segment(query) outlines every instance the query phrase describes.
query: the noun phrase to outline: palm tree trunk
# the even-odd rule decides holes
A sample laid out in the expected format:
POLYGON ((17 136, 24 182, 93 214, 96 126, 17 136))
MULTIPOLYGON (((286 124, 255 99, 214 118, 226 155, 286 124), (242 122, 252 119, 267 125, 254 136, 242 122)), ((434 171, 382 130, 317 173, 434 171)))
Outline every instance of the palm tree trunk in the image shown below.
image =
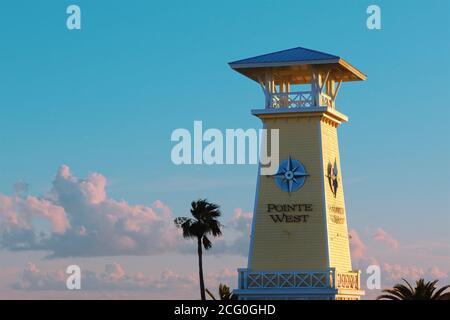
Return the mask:
POLYGON ((205 291, 204 281, 203 274, 202 255, 202 246, 201 237, 198 237, 198 248, 199 266, 199 276, 200 286, 201 300, 206 300, 205 291))

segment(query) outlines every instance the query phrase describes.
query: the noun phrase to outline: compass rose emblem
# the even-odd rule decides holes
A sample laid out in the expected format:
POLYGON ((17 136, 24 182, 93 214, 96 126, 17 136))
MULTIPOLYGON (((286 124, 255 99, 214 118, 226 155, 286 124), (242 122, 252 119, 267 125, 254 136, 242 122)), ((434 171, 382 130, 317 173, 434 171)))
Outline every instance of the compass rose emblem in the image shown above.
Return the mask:
POLYGON ((331 164, 331 162, 328 164, 327 173, 326 177, 327 176, 330 187, 334 197, 336 197, 338 186, 339 188, 338 175, 338 170, 336 160, 335 158, 334 165, 331 164))
POLYGON ((284 191, 291 193, 297 191, 302 187, 305 182, 306 178, 309 174, 306 171, 303 165, 297 160, 291 159, 290 155, 288 160, 283 160, 280 164, 277 173, 273 176, 278 187, 284 191))

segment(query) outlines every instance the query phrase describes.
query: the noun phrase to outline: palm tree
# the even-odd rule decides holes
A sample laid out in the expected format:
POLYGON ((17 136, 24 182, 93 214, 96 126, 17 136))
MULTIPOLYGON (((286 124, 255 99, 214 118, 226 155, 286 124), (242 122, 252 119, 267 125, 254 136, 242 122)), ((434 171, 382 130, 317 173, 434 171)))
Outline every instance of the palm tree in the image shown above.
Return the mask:
POLYGON ((206 250, 210 249, 213 245, 207 235, 211 235, 215 237, 222 235, 221 224, 217 219, 222 215, 218 205, 213 203, 209 203, 205 198, 191 203, 191 210, 192 218, 186 217, 179 217, 174 220, 176 226, 182 229, 184 238, 193 238, 197 240, 197 246, 199 269, 199 276, 201 299, 206 301, 203 273, 203 267, 202 256, 203 254, 202 247, 206 250))
MULTIPOLYGON (((221 283, 220 285, 219 283, 219 294, 220 300, 234 300, 237 298, 230 289, 227 285, 221 283)), ((216 300, 215 296, 207 289, 205 289, 209 296, 214 300, 216 300)))
POLYGON ((381 291, 388 294, 384 294, 377 297, 377 300, 450 300, 450 292, 444 293, 450 286, 448 285, 442 287, 436 291, 437 287, 436 286, 438 280, 424 282, 426 281, 422 278, 416 281, 415 289, 412 287, 410 283, 406 280, 402 278, 402 280, 408 285, 406 286, 402 284, 397 284, 391 289, 386 289, 381 291))

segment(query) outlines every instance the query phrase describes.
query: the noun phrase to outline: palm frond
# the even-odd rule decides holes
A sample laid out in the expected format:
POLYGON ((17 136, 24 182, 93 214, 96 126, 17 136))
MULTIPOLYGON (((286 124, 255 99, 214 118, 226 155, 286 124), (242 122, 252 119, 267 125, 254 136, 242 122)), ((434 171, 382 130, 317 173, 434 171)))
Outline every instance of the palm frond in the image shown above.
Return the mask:
POLYGON ((432 297, 433 300, 437 300, 441 297, 447 294, 450 295, 450 293, 449 292, 445 293, 442 292, 446 291, 449 287, 450 289, 450 285, 446 285, 440 288, 440 289, 436 291, 432 297))
POLYGON ((424 288, 424 292, 423 299, 430 300, 433 296, 433 294, 437 288, 436 289, 436 285, 438 281, 439 280, 434 280, 436 281, 428 282, 426 283, 424 288))
POLYGON ((190 218, 186 217, 178 217, 174 219, 174 223, 176 226, 177 227, 181 228, 183 223, 187 221, 188 220, 190 220, 190 218))
POLYGON ((210 240, 205 236, 203 236, 202 241, 203 245, 206 250, 210 249, 212 246, 212 244, 210 240))
POLYGON ((192 238, 197 237, 196 229, 195 226, 195 222, 193 219, 184 217, 179 217, 181 218, 176 218, 174 221, 177 227, 182 229, 183 237, 186 238, 192 238))
POLYGON ((219 295, 221 300, 231 300, 232 296, 232 293, 230 289, 227 285, 220 283, 219 286, 219 295))
MULTIPOLYGON (((222 215, 219 209, 219 205, 209 202, 205 199, 200 199, 191 203, 191 213, 195 222, 192 225, 193 233, 195 233, 198 237, 202 237, 209 234, 214 237, 222 236, 222 230, 221 232, 222 224, 216 219, 222 215)), ((209 249, 212 245, 208 238, 207 245, 209 249)))
POLYGON ((389 295, 397 297, 400 300, 410 300, 410 297, 406 296, 400 291, 397 290, 397 289, 395 285, 393 289, 386 289, 381 291, 384 293, 388 293, 389 295))
POLYGON ((216 300, 216 299, 209 289, 207 288, 205 288, 205 292, 214 300, 216 300))
POLYGON ((191 204, 191 208, 190 213, 191 211, 192 216, 198 220, 200 220, 202 219, 202 215, 204 214, 207 203, 208 203, 206 199, 200 199, 196 201, 193 201, 191 204))
POLYGON ((222 226, 220 222, 216 220, 210 220, 208 224, 210 229, 210 233, 215 237, 221 236, 222 234, 221 228, 222 226))
POLYGON ((393 287, 393 290, 403 297, 403 300, 407 300, 412 299, 412 298, 414 295, 414 290, 412 291, 411 292, 410 288, 401 284, 398 284, 393 287))
POLYGON ((416 280, 414 289, 412 286, 406 279, 402 279, 406 284, 406 286, 402 284, 397 284, 391 289, 385 289, 381 291, 387 294, 381 295, 376 299, 405 300, 431 300, 450 299, 450 292, 444 293, 450 286, 450 285, 445 286, 437 290, 437 286, 438 280, 430 281, 425 281, 423 278, 416 280))
POLYGON ((446 292, 448 293, 445 293, 441 295, 436 299, 438 300, 450 300, 450 292, 446 292))
POLYGON ((220 217, 221 215, 221 211, 219 210, 220 206, 216 204, 212 203, 207 203, 206 208, 205 208, 207 212, 208 212, 211 217, 216 218, 220 217))
POLYGON ((376 298, 378 300, 403 300, 398 297, 393 295, 389 295, 385 294, 386 295, 381 295, 376 298))
POLYGON ((409 282, 404 278, 401 279, 406 283, 409 288, 411 292, 414 292, 414 290, 409 282))

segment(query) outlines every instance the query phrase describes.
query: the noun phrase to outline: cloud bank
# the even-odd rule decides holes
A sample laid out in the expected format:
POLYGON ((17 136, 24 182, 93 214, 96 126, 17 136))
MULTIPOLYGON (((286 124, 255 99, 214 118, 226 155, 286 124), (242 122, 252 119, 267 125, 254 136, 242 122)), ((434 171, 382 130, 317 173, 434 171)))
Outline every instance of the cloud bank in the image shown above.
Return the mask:
MULTIPOLYGON (((191 293, 196 296, 198 289, 198 277, 196 273, 181 275, 168 269, 157 275, 148 275, 141 272, 132 274, 126 272, 125 268, 116 262, 105 265, 103 272, 98 272, 87 270, 82 270, 81 277, 81 291, 101 291, 108 292, 117 291, 160 292, 177 290, 191 293)), ((63 270, 45 271, 41 271, 35 264, 30 262, 25 267, 19 276, 18 280, 10 285, 12 289, 24 291, 66 291, 66 282, 67 276, 63 270)), ((225 268, 214 272, 205 274, 205 283, 214 293, 221 282, 232 286, 237 280, 237 273, 225 268)))
MULTIPOLYGON (((0 195, 0 247, 13 251, 40 250, 50 252, 47 258, 131 255, 150 255, 174 252, 191 253, 192 245, 182 238, 180 230, 176 229, 173 223, 174 217, 169 207, 160 201, 156 201, 151 205, 132 205, 125 201, 118 201, 108 197, 106 190, 107 179, 99 173, 91 173, 84 180, 73 175, 68 166, 63 165, 59 169, 53 181, 51 191, 44 197, 24 196, 22 192, 12 196, 0 195)), ((232 218, 225 226, 225 232, 229 237, 217 239, 211 253, 247 255, 249 227, 252 215, 237 208, 232 218)))
MULTIPOLYGON (((423 278, 428 281, 437 279, 440 280, 439 285, 447 284, 450 277, 450 269, 443 270, 442 268, 433 265, 431 260, 426 268, 416 265, 412 265, 402 262, 402 257, 401 252, 410 250, 400 246, 398 241, 391 235, 379 227, 374 233, 369 233, 367 241, 372 241, 372 243, 367 244, 363 241, 361 235, 354 229, 349 232, 350 236, 350 246, 353 265, 353 268, 361 270, 361 283, 366 292, 366 299, 375 298, 382 292, 379 290, 366 288, 366 282, 369 276, 366 272, 367 268, 372 265, 379 266, 381 273, 381 284, 382 288, 386 288, 391 287, 395 284, 401 282, 403 278, 413 281, 423 278), (389 261, 383 254, 374 254, 372 248, 373 242, 380 242, 388 249, 395 250, 397 258, 393 261, 389 261)), ((419 261, 421 257, 418 251, 417 258, 419 261)))

